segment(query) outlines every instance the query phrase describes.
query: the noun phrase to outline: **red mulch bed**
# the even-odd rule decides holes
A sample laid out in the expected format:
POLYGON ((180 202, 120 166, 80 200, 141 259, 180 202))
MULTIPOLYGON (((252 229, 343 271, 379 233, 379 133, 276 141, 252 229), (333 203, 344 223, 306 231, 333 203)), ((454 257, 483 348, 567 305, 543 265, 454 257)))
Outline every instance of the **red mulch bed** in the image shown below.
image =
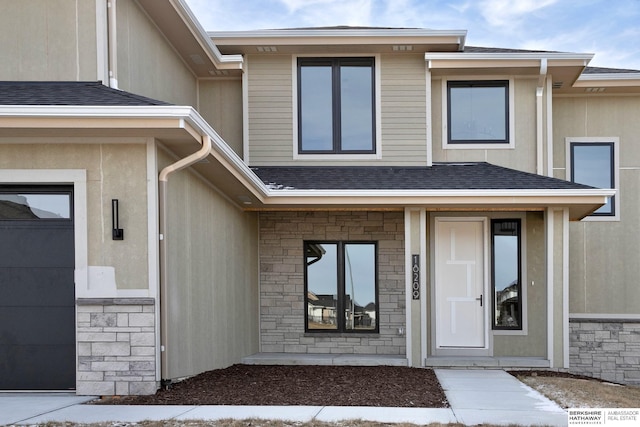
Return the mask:
POLYGON ((401 367, 309 366, 235 365, 225 369, 209 371, 174 384, 167 389, 160 390, 154 395, 102 399, 100 403, 134 405, 273 405, 346 406, 407 407, 424 407, 437 408, 448 407, 448 402, 432 369, 401 367))

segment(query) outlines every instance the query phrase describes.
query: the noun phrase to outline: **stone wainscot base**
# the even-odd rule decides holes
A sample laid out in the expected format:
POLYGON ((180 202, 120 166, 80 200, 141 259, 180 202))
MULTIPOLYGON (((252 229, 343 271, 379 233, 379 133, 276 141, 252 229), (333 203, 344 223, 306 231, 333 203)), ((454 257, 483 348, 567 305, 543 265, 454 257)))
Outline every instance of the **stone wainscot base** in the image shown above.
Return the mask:
POLYGON ((618 383, 640 385, 640 323, 640 319, 575 319, 570 319, 570 372, 586 375, 618 383))
POLYGON ((139 395, 154 394, 158 388, 156 377, 155 302, 154 298, 84 298, 76 300, 77 314, 77 340, 78 362, 76 378, 76 394, 81 395, 139 395))

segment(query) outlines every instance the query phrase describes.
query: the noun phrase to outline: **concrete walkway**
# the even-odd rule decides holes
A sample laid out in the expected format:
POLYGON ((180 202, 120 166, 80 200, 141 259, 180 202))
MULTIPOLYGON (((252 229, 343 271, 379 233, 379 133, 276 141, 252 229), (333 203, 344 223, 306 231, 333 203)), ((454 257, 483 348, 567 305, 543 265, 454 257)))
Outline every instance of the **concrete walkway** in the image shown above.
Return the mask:
POLYGON ((64 394, 0 394, 0 425, 26 425, 43 424, 49 421, 87 423, 112 421, 135 422, 146 420, 185 420, 196 419, 205 420, 258 418, 287 420, 304 422, 314 420, 330 422, 352 419, 358 419, 388 423, 412 423, 416 424, 441 423, 460 423, 471 425, 486 423, 504 424, 566 426, 568 421, 566 413, 559 407, 502 370, 454 370, 438 369, 436 372, 452 408, 388 408, 366 407, 277 406, 144 406, 84 405, 90 398, 64 394))

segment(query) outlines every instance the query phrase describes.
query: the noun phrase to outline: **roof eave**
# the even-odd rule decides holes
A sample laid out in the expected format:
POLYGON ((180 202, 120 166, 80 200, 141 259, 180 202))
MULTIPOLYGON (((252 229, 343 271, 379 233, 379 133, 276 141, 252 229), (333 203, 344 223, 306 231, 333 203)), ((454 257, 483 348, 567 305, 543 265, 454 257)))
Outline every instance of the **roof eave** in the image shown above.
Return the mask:
POLYGON ((262 201, 264 208, 288 207, 292 208, 317 207, 335 208, 350 206, 365 206, 388 207, 425 206, 435 209, 461 209, 485 210, 497 209, 505 210, 522 209, 542 210, 548 207, 565 207, 569 209, 570 220, 580 220, 604 205, 617 191, 613 189, 606 189, 506 190, 285 190, 273 190, 269 189, 266 196, 262 201))
POLYGON ((625 87, 640 86, 640 73, 601 73, 599 74, 584 74, 580 76, 574 84, 574 87, 591 87, 595 86, 604 87, 625 87))

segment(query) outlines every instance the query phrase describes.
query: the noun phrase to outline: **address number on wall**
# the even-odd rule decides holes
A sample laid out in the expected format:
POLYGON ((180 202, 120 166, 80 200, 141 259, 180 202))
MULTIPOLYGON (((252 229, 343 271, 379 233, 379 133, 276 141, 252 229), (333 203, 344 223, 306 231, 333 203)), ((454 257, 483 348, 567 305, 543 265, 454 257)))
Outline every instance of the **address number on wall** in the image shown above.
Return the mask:
POLYGON ((412 300, 420 300, 420 266, 419 255, 415 254, 412 257, 412 300))

